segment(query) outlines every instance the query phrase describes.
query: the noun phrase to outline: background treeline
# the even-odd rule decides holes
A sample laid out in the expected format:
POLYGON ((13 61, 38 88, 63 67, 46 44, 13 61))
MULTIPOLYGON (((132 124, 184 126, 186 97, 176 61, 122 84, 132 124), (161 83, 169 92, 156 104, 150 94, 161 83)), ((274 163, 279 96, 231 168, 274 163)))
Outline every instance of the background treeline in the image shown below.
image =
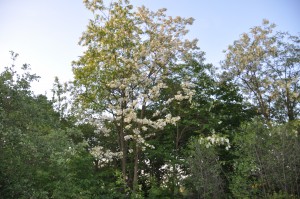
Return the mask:
POLYGON ((205 63, 204 53, 198 48, 196 40, 186 40, 187 26, 192 24, 193 19, 167 17, 164 9, 153 12, 145 8, 134 8, 126 1, 119 1, 106 6, 100 1, 85 1, 87 8, 95 13, 95 19, 91 20, 81 39, 81 45, 85 46, 86 50, 79 60, 73 62, 74 82, 62 83, 56 78, 52 88, 53 97, 50 101, 45 95, 35 95, 29 85, 40 78, 30 72, 30 66, 25 64, 21 67, 16 66, 17 53, 11 52, 12 64, 0 73, 0 198, 167 198, 300 198, 300 147, 299 143, 300 123, 300 54, 299 37, 285 32, 275 31, 275 25, 264 20, 262 26, 252 27, 248 33, 243 33, 225 52, 226 58, 221 63, 221 69, 205 63))

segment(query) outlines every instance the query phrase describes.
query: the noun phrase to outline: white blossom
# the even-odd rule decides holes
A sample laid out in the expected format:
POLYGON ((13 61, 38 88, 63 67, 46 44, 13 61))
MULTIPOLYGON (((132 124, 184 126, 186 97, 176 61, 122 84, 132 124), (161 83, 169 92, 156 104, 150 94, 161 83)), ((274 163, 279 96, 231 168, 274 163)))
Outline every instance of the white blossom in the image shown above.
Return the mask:
POLYGON ((90 150, 91 155, 94 156, 95 159, 100 160, 100 166, 104 165, 112 161, 113 161, 114 158, 117 159, 121 158, 123 154, 121 153, 123 152, 112 152, 112 151, 108 149, 109 150, 103 150, 105 149, 101 146, 98 146, 91 149, 90 150))
POLYGON ((132 139, 134 137, 131 135, 127 135, 125 136, 124 137, 124 138, 126 141, 132 139))
POLYGON ((199 140, 199 144, 204 144, 206 148, 208 148, 212 146, 219 146, 224 145, 226 150, 229 150, 231 148, 230 143, 228 138, 220 136, 214 133, 210 136, 204 137, 200 137, 199 140))

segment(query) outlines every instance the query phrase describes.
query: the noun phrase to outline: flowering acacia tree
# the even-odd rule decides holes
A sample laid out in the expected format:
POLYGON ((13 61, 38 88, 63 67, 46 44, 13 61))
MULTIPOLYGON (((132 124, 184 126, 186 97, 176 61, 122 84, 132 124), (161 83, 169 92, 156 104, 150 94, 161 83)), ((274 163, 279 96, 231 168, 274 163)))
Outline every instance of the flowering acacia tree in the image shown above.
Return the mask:
POLYGON ((223 69, 225 69, 227 77, 235 79, 243 90, 245 94, 256 101, 260 112, 268 123, 273 119, 280 121, 291 121, 296 119, 299 112, 300 91, 299 48, 299 36, 293 36, 287 33, 278 32, 274 33, 275 25, 264 19, 262 26, 257 26, 252 28, 249 33, 244 33, 239 40, 235 41, 233 45, 230 45, 226 51, 226 59, 223 63, 223 69))
POLYGON ((100 0, 89 1, 85 0, 86 7, 94 13, 95 19, 91 20, 79 43, 87 48, 82 57, 74 63, 73 71, 75 76, 74 87, 74 94, 77 104, 81 111, 81 115, 94 121, 100 127, 99 132, 107 136, 117 134, 117 147, 112 150, 107 150, 110 153, 105 155, 105 148, 101 147, 96 148, 104 152, 98 152, 93 148, 93 154, 101 154, 101 158, 106 157, 110 160, 112 156, 120 157, 123 177, 135 190, 138 180, 138 167, 142 151, 147 147, 152 147, 147 141, 168 124, 174 124, 181 118, 177 115, 173 115, 167 107, 174 101, 190 100, 194 93, 188 76, 182 77, 182 81, 175 94, 167 99, 161 97, 162 91, 168 87, 166 82, 172 77, 172 73, 178 64, 186 62, 198 51, 195 40, 191 41, 182 39, 187 33, 186 25, 191 25, 193 21, 192 17, 187 19, 179 17, 174 18, 166 16, 164 8, 153 12, 144 7, 134 9, 127 0, 114 2, 107 6, 100 0), (133 171, 128 169, 128 152, 134 152, 134 166, 133 171))

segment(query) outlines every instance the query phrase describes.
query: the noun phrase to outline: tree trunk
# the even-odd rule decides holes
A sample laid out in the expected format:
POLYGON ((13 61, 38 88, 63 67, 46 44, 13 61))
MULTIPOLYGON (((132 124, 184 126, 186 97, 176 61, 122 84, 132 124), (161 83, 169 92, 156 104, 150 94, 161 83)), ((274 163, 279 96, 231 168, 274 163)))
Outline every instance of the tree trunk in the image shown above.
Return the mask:
MULTIPOLYGON (((140 148, 139 143, 135 142, 135 152, 134 163, 134 167, 133 184, 133 192, 135 193, 138 187, 138 167, 140 152, 140 148)), ((140 116, 141 119, 145 118, 144 117, 146 106, 145 107, 145 102, 144 100, 140 116)), ((141 133, 142 126, 143 125, 139 124, 139 129, 141 133)))
MULTIPOLYGON (((123 115, 120 123, 119 138, 120 145, 119 143, 119 145, 122 153, 122 157, 121 164, 123 180, 128 183, 127 180, 127 173, 126 169, 127 165, 127 143, 124 138, 125 134, 124 133, 124 117, 123 115)), ((121 108, 123 111, 126 107, 126 103, 123 102, 121 106, 121 108)), ((122 93, 122 97, 126 96, 124 95, 126 94, 122 93)), ((118 129, 118 124, 117 127, 116 125, 117 129, 118 129)))
POLYGON ((133 192, 134 194, 137 190, 138 186, 138 168, 139 158, 140 148, 136 142, 135 156, 134 159, 134 169, 133 184, 133 192))
POLYGON ((295 117, 293 108, 292 103, 290 97, 290 93, 287 87, 286 88, 286 105, 287 111, 288 121, 292 121, 295 120, 295 117))
POLYGON ((119 138, 120 144, 119 143, 122 153, 123 153, 122 156, 121 162, 122 174, 124 182, 126 182, 126 175, 127 177, 126 173, 128 172, 126 172, 127 156, 127 149, 124 138, 124 134, 122 124, 120 130, 119 134, 119 138))

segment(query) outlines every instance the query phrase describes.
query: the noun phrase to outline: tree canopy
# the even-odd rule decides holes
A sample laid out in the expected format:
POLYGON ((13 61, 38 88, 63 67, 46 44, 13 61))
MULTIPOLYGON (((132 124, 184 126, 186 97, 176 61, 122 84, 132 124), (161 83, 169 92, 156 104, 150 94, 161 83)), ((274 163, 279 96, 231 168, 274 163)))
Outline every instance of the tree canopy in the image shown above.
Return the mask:
POLYGON ((200 50, 196 39, 188 39, 188 26, 193 25, 193 19, 167 16, 166 9, 151 11, 145 7, 133 7, 129 1, 117 1, 85 0, 84 4, 94 15, 79 42, 85 49, 81 57, 72 62, 74 77, 73 82, 63 83, 57 78, 53 79, 52 100, 43 95, 35 95, 30 84, 40 78, 31 72, 29 63, 19 67, 15 64, 19 54, 11 52, 12 64, 0 72, 0 198, 125 198, 295 198, 300 198, 300 180, 299 135, 300 129, 299 110, 300 94, 299 37, 285 32, 276 31, 275 25, 264 20, 262 25, 253 27, 225 50, 226 57, 222 62, 222 69, 205 62, 205 53, 200 50))

